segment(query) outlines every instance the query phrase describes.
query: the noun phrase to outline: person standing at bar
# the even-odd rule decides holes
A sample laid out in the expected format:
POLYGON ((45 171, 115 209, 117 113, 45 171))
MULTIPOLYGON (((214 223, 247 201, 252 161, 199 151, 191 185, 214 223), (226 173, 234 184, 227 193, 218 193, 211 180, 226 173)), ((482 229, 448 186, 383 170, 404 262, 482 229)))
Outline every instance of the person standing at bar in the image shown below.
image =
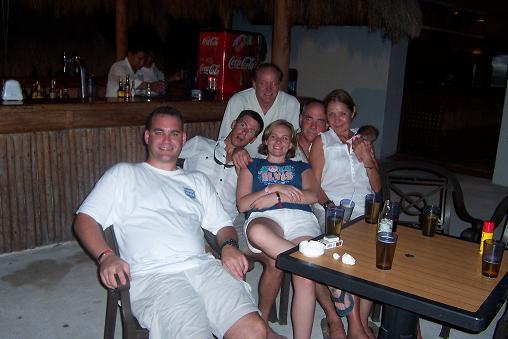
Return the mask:
POLYGON ((147 47, 136 40, 131 40, 129 43, 127 55, 124 59, 116 62, 111 66, 108 74, 108 78, 106 90, 106 97, 110 98, 117 97, 117 92, 119 84, 119 80, 125 81, 127 75, 129 75, 130 80, 138 90, 143 83, 142 72, 140 71, 144 64, 147 54, 147 47))

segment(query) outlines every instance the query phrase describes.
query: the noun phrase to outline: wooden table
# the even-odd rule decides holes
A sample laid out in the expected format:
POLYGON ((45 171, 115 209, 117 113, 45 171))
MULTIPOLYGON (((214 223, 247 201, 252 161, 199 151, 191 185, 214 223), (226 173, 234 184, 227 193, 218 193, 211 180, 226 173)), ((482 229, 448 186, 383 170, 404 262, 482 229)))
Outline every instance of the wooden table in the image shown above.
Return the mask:
POLYGON ((344 242, 343 246, 336 249, 327 250, 324 255, 317 258, 309 258, 300 253, 296 247, 279 255, 277 259, 277 266, 282 269, 350 292, 384 304, 382 323, 378 338, 394 338, 415 336, 415 328, 420 315, 433 319, 438 322, 465 329, 474 332, 480 332, 488 326, 508 296, 508 253, 505 253, 499 275, 496 279, 487 278, 481 275, 481 256, 478 252, 478 245, 448 236, 423 237, 420 230, 406 227, 398 227, 397 232, 399 237, 391 270, 380 270, 375 267, 375 247, 376 225, 364 223, 363 218, 358 218, 343 229, 341 236, 344 242), (355 266, 347 266, 331 257, 336 252, 340 254, 349 253, 357 260, 355 266))

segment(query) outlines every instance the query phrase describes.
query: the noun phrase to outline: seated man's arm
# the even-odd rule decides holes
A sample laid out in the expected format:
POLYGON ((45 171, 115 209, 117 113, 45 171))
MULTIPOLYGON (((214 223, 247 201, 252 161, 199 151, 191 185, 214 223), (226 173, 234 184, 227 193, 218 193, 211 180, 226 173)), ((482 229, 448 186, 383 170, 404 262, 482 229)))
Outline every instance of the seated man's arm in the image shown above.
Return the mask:
POLYGON ((102 231, 96 221, 88 215, 83 213, 79 213, 75 221, 74 230, 81 243, 92 256, 94 258, 98 258, 98 262, 100 269, 100 273, 101 281, 109 288, 118 288, 114 275, 118 274, 121 284, 126 284, 126 275, 130 280, 130 274, 129 265, 114 253, 107 250, 111 250, 105 241, 102 231))
POLYGON ((217 233, 217 242, 221 250, 221 254, 222 262, 233 275, 240 279, 243 279, 243 276, 247 273, 248 267, 248 262, 244 254, 233 244, 228 244, 227 241, 232 240, 236 241, 236 245, 238 240, 236 231, 233 226, 227 226, 220 229, 217 233))

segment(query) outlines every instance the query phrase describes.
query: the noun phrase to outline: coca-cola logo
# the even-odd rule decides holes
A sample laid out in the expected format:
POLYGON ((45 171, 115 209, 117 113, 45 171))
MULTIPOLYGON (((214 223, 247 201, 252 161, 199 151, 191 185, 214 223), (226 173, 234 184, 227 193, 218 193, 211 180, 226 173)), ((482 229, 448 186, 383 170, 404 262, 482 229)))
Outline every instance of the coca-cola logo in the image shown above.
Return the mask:
POLYGON ((248 44, 248 38, 246 35, 242 34, 235 38, 232 45, 232 46, 236 53, 237 52, 241 51, 244 47, 244 46, 248 44))
POLYGON ((218 37, 214 36, 208 36, 210 37, 205 37, 202 41, 202 45, 205 46, 218 46, 218 37))
POLYGON ((256 59, 253 57, 246 57, 242 59, 242 58, 238 56, 234 56, 229 59, 228 66, 229 69, 234 69, 249 70, 249 71, 254 69, 256 63, 256 59))
POLYGON ((220 65, 218 64, 213 64, 209 65, 201 64, 199 69, 202 74, 214 75, 215 76, 219 75, 220 65))

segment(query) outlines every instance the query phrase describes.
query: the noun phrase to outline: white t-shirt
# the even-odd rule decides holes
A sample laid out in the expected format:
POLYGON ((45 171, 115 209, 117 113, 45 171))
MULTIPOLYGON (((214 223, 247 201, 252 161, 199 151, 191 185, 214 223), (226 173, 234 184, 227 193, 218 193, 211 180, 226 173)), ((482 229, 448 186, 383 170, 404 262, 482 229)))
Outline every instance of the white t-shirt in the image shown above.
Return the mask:
MULTIPOLYGON (((249 109, 258 112, 263 119, 265 127, 272 122, 279 119, 284 119, 293 124, 295 130, 299 128, 299 118, 300 104, 296 98, 282 91, 279 92, 273 104, 268 111, 264 115, 256 96, 254 88, 249 88, 233 95, 230 99, 225 110, 219 133, 219 139, 225 138, 231 130, 231 123, 237 118, 241 111, 249 109)), ((244 148, 254 157, 259 157, 258 151, 258 147, 261 143, 263 133, 260 133, 254 142, 244 148)))
POLYGON ((108 80, 106 90, 106 97, 117 97, 117 94, 119 79, 125 84, 126 75, 128 74, 130 79, 131 86, 133 85, 135 89, 143 82, 143 78, 141 70, 134 72, 128 61, 127 56, 125 59, 115 62, 110 68, 108 75, 108 80))
POLYGON ((225 212, 209 180, 200 172, 190 172, 180 169, 173 171, 160 170, 146 163, 130 164, 122 163, 114 166, 106 172, 76 213, 86 213, 104 228, 113 224, 120 250, 120 255, 130 266, 132 275, 159 272, 176 272, 214 260, 212 256, 205 252, 202 227, 216 234, 222 227, 232 225, 232 221, 225 212))
POLYGON ((146 82, 154 82, 162 80, 165 78, 164 73, 161 72, 154 63, 149 67, 144 66, 141 68, 142 76, 143 80, 146 82))
MULTIPOLYGON (((229 167, 216 163, 215 158, 220 162, 224 164, 226 160, 225 144, 223 139, 216 141, 198 136, 192 138, 185 143, 181 152, 180 157, 185 159, 184 165, 184 169, 199 171, 205 174, 214 186, 218 196, 225 210, 233 221, 238 215, 236 201, 237 173, 234 166, 229 167)), ((232 161, 229 165, 233 165, 232 161)))
POLYGON ((352 150, 349 152, 347 143, 342 143, 334 131, 330 129, 331 130, 321 133, 324 155, 324 166, 321 181, 321 187, 330 199, 338 206, 340 201, 345 198, 351 199, 355 202, 355 206, 351 218, 352 219, 364 214, 365 195, 373 192, 372 191, 367 172, 362 163, 358 159, 352 150))

